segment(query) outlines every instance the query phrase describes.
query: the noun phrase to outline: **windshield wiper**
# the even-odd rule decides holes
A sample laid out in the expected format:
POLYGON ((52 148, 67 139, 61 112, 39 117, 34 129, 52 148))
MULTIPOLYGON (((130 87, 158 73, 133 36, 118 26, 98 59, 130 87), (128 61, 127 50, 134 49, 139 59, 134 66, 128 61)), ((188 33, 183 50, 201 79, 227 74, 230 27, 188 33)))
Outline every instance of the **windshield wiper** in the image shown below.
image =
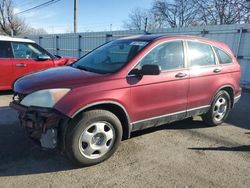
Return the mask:
POLYGON ((72 67, 77 68, 79 69, 82 70, 89 72, 92 72, 98 74, 108 74, 109 72, 104 71, 100 70, 87 67, 86 67, 82 65, 79 65, 75 66, 72 67))
POLYGON ((89 68, 86 67, 81 65, 77 65, 76 68, 80 69, 85 71, 92 72, 89 68))

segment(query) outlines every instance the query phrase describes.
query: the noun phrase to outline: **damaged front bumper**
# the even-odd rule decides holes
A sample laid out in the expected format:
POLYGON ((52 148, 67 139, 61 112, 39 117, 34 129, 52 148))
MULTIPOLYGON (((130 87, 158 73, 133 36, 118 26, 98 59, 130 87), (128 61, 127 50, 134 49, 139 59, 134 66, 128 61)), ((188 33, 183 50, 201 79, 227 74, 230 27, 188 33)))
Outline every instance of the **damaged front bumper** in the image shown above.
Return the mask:
POLYGON ((57 147, 58 143, 58 129, 60 121, 65 118, 64 115, 60 114, 60 113, 53 109, 40 107, 27 107, 20 104, 14 101, 10 103, 10 107, 11 107, 19 112, 19 119, 22 127, 24 127, 27 131, 29 135, 32 139, 39 140, 41 144, 42 147, 47 148, 53 149, 57 147))

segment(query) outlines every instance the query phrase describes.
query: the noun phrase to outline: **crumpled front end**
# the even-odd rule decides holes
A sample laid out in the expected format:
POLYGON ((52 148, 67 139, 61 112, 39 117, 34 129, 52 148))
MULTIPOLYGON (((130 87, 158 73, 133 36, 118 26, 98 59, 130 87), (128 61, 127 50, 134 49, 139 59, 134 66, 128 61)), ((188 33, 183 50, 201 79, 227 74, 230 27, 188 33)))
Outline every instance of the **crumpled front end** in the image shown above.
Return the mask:
POLYGON ((19 94, 15 94, 13 98, 13 100, 10 104, 10 108, 11 107, 19 112, 19 118, 21 126, 24 127, 31 138, 40 141, 42 147, 46 148, 50 148, 52 149, 57 147, 58 143, 58 129, 60 121, 65 118, 65 116, 53 109, 49 108, 40 107, 36 107, 32 106, 28 107, 21 105, 20 102, 24 96, 23 96, 19 94))

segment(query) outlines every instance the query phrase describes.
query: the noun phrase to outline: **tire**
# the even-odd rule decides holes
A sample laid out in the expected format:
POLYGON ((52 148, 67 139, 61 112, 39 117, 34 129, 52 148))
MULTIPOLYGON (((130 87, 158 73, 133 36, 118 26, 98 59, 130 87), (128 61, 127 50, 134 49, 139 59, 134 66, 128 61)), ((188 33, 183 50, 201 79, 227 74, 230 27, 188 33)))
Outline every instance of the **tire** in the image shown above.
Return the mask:
POLYGON ((120 120, 112 113, 108 111, 102 110, 92 110, 90 111, 84 112, 81 114, 74 120, 68 125, 70 126, 66 133, 65 144, 65 151, 67 156, 72 162, 81 167, 94 165, 99 163, 107 159, 115 152, 121 141, 122 137, 122 126, 120 120))
POLYGON ((208 125, 215 126, 222 124, 227 117, 230 111, 231 103, 230 97, 228 93, 226 91, 222 90, 221 89, 215 96, 211 106, 208 112, 207 113, 202 115, 202 118, 208 125))

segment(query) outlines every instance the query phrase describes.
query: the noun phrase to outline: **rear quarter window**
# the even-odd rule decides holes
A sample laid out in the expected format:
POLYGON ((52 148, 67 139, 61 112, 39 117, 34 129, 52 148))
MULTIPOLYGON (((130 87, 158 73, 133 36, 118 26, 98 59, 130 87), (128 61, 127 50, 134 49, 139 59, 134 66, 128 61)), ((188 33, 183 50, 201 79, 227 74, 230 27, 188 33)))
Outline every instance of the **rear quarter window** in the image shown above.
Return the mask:
POLYGON ((13 55, 11 46, 10 42, 6 41, 0 41, 0 50, 1 48, 0 53, 0 58, 13 58, 13 55))
POLYGON ((216 53, 220 64, 228 64, 232 63, 232 59, 227 53, 222 50, 218 48, 214 47, 216 53))

